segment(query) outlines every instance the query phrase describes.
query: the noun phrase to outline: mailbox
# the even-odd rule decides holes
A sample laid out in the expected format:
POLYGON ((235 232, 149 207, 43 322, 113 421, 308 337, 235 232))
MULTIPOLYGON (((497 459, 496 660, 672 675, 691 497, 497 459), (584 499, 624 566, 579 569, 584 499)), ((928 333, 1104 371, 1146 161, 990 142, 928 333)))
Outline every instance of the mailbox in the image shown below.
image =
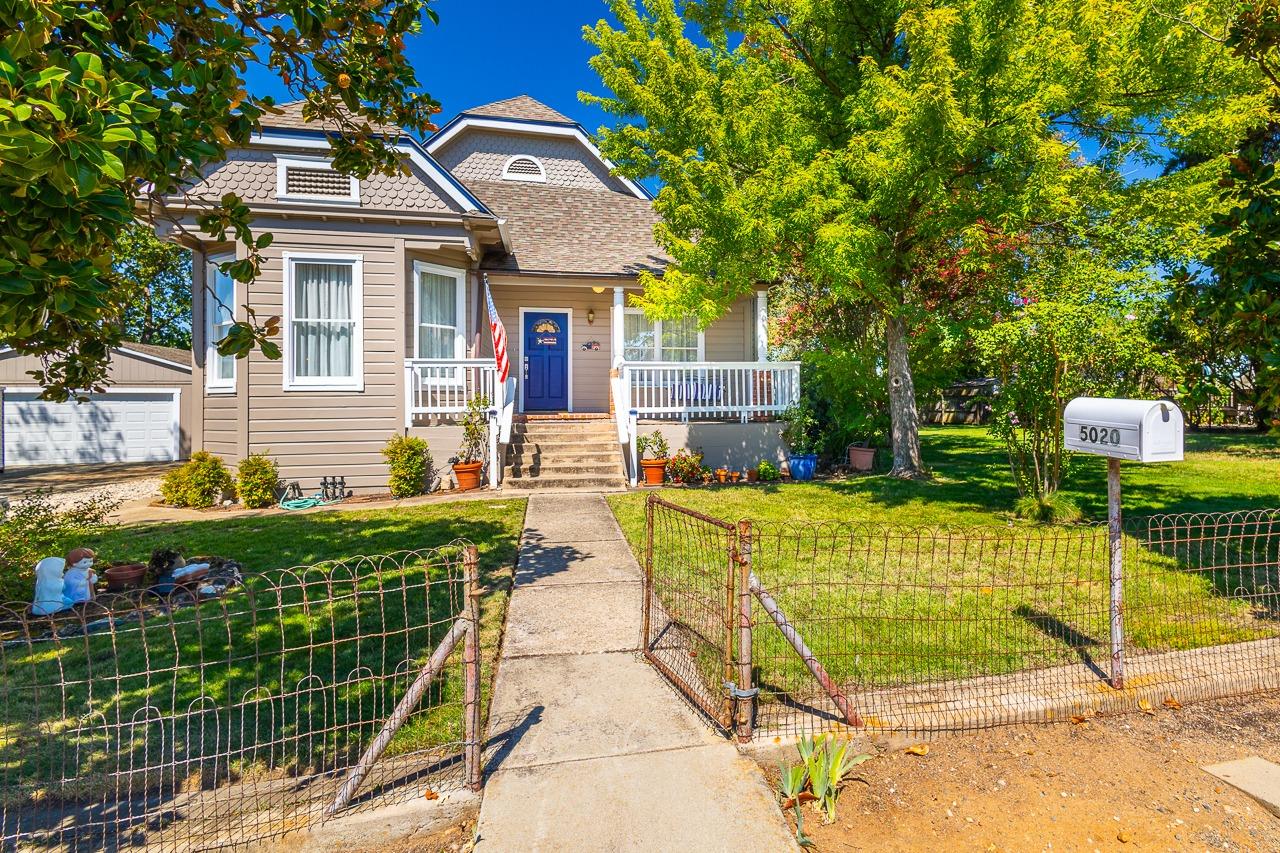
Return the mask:
POLYGON ((1064 411, 1065 445, 1068 450, 1147 463, 1183 460, 1184 421, 1181 411, 1174 403, 1167 401, 1081 397, 1069 402, 1064 411))

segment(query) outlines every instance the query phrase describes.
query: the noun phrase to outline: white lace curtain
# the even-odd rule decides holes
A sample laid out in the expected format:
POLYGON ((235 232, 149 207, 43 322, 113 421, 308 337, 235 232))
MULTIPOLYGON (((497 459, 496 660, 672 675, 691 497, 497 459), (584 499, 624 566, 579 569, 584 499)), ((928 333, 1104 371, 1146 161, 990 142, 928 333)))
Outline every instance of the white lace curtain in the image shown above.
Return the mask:
POLYGON ((316 378, 348 378, 352 377, 355 322, 353 315, 353 269, 350 264, 332 263, 297 262, 293 271, 293 347, 294 376, 316 378))

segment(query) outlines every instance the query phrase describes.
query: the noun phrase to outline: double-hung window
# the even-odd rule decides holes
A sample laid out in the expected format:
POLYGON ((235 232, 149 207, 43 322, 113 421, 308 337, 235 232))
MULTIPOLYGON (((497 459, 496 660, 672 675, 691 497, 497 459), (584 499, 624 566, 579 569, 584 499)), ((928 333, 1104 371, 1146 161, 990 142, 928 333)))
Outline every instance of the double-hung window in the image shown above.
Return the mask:
POLYGON ((624 360, 629 361, 689 362, 703 361, 704 335, 698 328, 696 320, 692 317, 673 320, 650 320, 640 309, 626 308, 624 312, 624 360))
POLYGON ((294 255, 284 255, 286 307, 285 351, 285 388, 296 390, 363 390, 363 302, 362 260, 360 256, 318 254, 294 255))
POLYGON ((415 353, 418 358, 443 359, 462 359, 466 354, 464 313, 465 295, 465 271, 421 262, 415 262, 416 299, 415 353))
POLYGON ((235 298, 235 282, 231 276, 219 269, 219 264, 231 260, 231 256, 217 256, 209 258, 206 268, 205 297, 205 325, 206 347, 205 370, 206 390, 214 392, 231 392, 235 390, 236 376, 236 357, 232 355, 220 355, 217 351, 218 343, 226 337, 234 322, 235 298))

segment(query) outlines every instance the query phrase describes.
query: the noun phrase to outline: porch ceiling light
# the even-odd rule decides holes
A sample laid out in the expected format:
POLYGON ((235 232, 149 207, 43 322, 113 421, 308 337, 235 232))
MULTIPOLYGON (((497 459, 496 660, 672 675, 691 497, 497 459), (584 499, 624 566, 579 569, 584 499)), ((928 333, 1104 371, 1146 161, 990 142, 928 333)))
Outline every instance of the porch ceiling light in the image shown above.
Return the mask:
POLYGON ((592 291, 597 294, 603 293, 605 289, 603 286, 592 286, 592 291))

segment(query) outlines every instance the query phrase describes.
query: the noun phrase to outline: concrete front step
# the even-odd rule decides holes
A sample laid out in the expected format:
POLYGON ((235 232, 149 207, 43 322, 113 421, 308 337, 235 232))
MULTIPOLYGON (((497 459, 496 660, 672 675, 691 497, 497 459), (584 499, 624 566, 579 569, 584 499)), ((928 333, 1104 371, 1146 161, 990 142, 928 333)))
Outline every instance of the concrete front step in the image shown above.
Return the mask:
POLYGON ((550 489, 596 489, 621 490, 626 488, 626 481, 621 475, 613 476, 589 474, 560 474, 553 476, 542 476, 526 478, 514 477, 503 481, 502 487, 517 490, 550 489))
POLYGON ((603 436, 616 435, 617 430, 616 425, 611 422, 599 424, 593 422, 578 424, 571 423, 559 424, 513 424, 512 429, 512 436, 577 435, 603 436))
POLYGON ((508 453, 507 461, 514 464, 540 462, 555 464, 567 464, 620 461, 622 457, 620 449, 614 448, 607 450, 597 449, 593 446, 578 443, 572 446, 555 446, 551 447, 534 445, 512 446, 508 453))
POLYGON ((519 464, 509 464, 504 470, 504 476, 509 477, 533 478, 577 473, 607 475, 622 477, 623 471, 621 464, 616 460, 609 462, 585 462, 550 464, 544 461, 540 462, 519 464))

